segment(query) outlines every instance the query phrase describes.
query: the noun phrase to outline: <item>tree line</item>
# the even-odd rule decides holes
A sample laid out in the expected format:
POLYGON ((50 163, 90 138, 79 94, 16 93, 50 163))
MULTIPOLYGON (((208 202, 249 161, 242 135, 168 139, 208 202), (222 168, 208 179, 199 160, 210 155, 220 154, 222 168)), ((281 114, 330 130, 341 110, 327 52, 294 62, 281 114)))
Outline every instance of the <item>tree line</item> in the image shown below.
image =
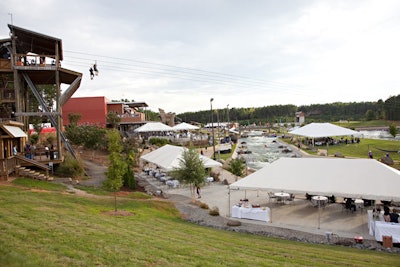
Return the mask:
MULTIPOLYGON (((348 103, 338 102, 323 104, 315 104, 298 106, 289 104, 285 105, 275 105, 262 107, 219 109, 213 110, 213 122, 221 122, 234 121, 244 125, 254 124, 263 125, 267 123, 293 123, 296 112, 301 111, 305 113, 307 122, 320 122, 346 120, 369 120, 382 119, 395 121, 400 120, 400 95, 390 97, 384 101, 380 100, 373 102, 350 102, 348 103)), ((209 110, 193 112, 188 112, 177 114, 176 119, 187 122, 193 121, 206 124, 211 122, 211 111, 209 110)))

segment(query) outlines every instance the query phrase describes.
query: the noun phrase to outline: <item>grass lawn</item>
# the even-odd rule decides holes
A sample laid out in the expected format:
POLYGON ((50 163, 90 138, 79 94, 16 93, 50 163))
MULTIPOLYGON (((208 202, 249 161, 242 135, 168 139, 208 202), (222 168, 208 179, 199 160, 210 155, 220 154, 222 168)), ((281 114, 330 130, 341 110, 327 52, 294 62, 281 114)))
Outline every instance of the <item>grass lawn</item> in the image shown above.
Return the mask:
POLYGON ((400 125, 400 123, 399 121, 395 121, 377 120, 373 120, 369 121, 351 121, 335 122, 333 123, 339 126, 349 128, 354 129, 358 127, 375 127, 388 126, 392 123, 395 123, 396 125, 400 125))
POLYGON ((23 187, 20 182, 17 187, 0 185, 0 202, 2 206, 0 210, 0 266, 400 266, 400 256, 395 254, 328 245, 317 245, 233 232, 223 231, 191 224, 181 219, 178 212, 171 203, 162 200, 128 197, 118 198, 118 209, 131 212, 133 216, 112 216, 106 213, 113 210, 113 198, 105 196, 85 197, 50 189, 33 191, 28 188, 40 189, 41 185, 30 184, 23 187))
MULTIPOLYGON (((331 156, 338 152, 342 153, 346 157, 368 158, 368 151, 371 150, 373 154, 375 159, 379 159, 385 156, 387 152, 386 152, 379 149, 388 150, 395 150, 400 151, 400 142, 395 140, 389 140, 367 139, 361 139, 359 144, 347 144, 332 145, 328 147, 328 152, 331 156)), ((395 161, 400 161, 400 153, 393 152, 389 152, 390 157, 395 161)), ((327 149, 326 145, 321 147, 315 146, 316 149, 320 148, 321 149, 327 149)), ((311 154, 316 154, 317 153, 310 150, 305 150, 311 154)))

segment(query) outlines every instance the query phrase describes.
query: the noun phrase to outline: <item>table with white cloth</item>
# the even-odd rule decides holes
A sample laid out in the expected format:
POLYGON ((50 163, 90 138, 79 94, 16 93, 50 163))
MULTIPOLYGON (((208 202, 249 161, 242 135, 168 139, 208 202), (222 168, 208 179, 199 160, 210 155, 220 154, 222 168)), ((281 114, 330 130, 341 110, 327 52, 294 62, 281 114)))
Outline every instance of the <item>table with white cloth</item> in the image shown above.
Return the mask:
POLYGON ((362 199, 355 199, 354 204, 355 202, 356 207, 361 210, 364 208, 364 200, 362 199))
POLYGON ((317 207, 321 206, 321 207, 325 206, 328 201, 328 198, 324 196, 313 196, 311 199, 311 201, 313 205, 313 206, 317 207))
POLYGON ((278 198, 276 199, 284 204, 285 203, 285 199, 286 201, 290 196, 290 194, 285 192, 277 192, 279 193, 274 193, 274 196, 278 198))
POLYGON ((251 206, 245 207, 236 205, 232 207, 232 209, 231 216, 235 218, 246 219, 258 220, 268 222, 270 221, 270 209, 267 207, 252 208, 251 206))
POLYGON ((395 243, 400 243, 400 224, 398 223, 393 223, 381 221, 375 221, 375 230, 374 237, 375 235, 375 240, 381 242, 383 241, 383 236, 391 236, 392 238, 392 242, 395 243))
POLYGON ((383 235, 388 236, 392 236, 392 242, 395 243, 400 243, 400 223, 395 223, 385 222, 383 216, 383 212, 380 212, 374 216, 372 210, 367 210, 368 221, 369 235, 374 236, 376 241, 382 242, 383 238, 382 237, 383 235))
POLYGON ((204 180, 208 183, 210 183, 214 181, 214 178, 212 177, 208 177, 204 180))

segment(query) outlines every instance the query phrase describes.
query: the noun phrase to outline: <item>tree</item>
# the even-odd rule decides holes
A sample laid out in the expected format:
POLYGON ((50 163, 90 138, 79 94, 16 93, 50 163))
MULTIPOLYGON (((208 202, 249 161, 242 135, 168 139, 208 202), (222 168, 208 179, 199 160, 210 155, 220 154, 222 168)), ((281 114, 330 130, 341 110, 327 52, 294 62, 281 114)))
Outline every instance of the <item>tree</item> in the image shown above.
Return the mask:
POLYGON ((78 123, 82 116, 80 113, 70 113, 69 112, 68 117, 70 124, 71 127, 79 125, 78 124, 78 123))
POLYGON ((396 124, 392 123, 391 125, 390 123, 389 129, 389 133, 395 138, 398 133, 398 130, 396 124))
POLYGON ((229 164, 229 171, 233 174, 237 176, 242 176, 243 174, 243 170, 245 169, 245 165, 241 159, 239 158, 234 158, 236 159, 232 159, 229 164))
POLYGON ((194 149, 192 145, 188 150, 184 150, 182 156, 179 163, 179 168, 175 169, 171 172, 171 176, 186 184, 189 184, 192 198, 194 202, 195 196, 195 188, 201 186, 204 182, 204 180, 207 176, 203 161, 201 159, 199 155, 194 149))
POLYGON ((126 168, 125 172, 123 176, 123 185, 131 189, 135 189, 136 187, 135 178, 134 173, 132 168, 134 167, 135 163, 135 154, 133 150, 131 150, 126 156, 125 163, 126 161, 126 168))
POLYGON ((370 109, 368 110, 367 111, 365 115, 367 121, 371 121, 376 119, 376 115, 374 111, 370 109))
POLYGON ((108 131, 107 135, 109 156, 110 164, 106 173, 107 179, 103 184, 106 189, 114 193, 114 201, 115 211, 117 211, 117 203, 116 199, 117 197, 117 193, 121 188, 123 184, 123 177, 126 171, 126 163, 123 158, 121 154, 122 150, 121 139, 119 132, 114 129, 109 131, 108 131))
POLYGON ((111 128, 117 128, 118 124, 119 125, 121 121, 121 119, 117 113, 112 112, 108 112, 107 117, 107 124, 108 122, 111 126, 111 128))

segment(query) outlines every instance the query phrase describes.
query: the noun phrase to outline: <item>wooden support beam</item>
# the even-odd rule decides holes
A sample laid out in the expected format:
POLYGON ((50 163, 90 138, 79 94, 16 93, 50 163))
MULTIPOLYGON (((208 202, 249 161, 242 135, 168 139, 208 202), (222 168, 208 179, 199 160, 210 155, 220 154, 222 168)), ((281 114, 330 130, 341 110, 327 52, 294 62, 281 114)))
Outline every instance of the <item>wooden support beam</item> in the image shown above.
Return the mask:
POLYGON ((18 116, 59 116, 61 115, 60 112, 17 112, 13 115, 18 116))

